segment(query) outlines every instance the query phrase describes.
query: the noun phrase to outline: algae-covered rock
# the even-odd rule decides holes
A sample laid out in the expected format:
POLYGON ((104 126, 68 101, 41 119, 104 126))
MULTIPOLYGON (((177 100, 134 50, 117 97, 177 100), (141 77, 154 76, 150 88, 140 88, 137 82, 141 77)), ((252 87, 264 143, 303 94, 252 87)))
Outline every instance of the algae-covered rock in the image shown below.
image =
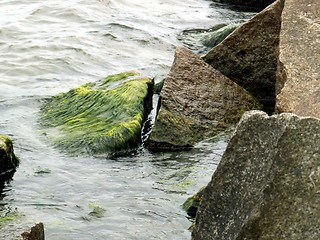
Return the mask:
POLYGON ((230 23, 232 24, 224 25, 218 25, 218 26, 211 29, 209 31, 208 35, 204 36, 201 40, 202 43, 207 47, 214 47, 220 43, 229 35, 238 27, 241 25, 238 23, 230 23))
POLYGON ((187 213, 190 217, 195 218, 196 216, 197 211, 201 201, 205 188, 206 187, 203 187, 194 195, 190 197, 183 203, 182 207, 187 213))
POLYGON ((96 155, 105 154, 112 155, 122 153, 126 153, 137 148, 141 140, 141 131, 142 125, 151 107, 154 84, 153 79, 141 77, 137 72, 126 72, 121 74, 112 75, 100 81, 86 84, 51 98, 42 106, 41 111, 42 115, 40 121, 43 127, 47 128, 48 134, 53 140, 56 146, 74 155, 85 154, 92 154, 96 155))
POLYGON ((173 65, 169 74, 166 78, 161 93, 160 109, 157 117, 147 145, 148 149, 155 151, 187 149, 192 147, 198 141, 215 136, 216 134, 238 122, 244 112, 251 109, 259 109, 260 106, 254 98, 249 93, 203 61, 200 57, 188 49, 179 46, 176 51, 173 65))
POLYGON ((0 182, 6 180, 12 176, 10 173, 14 172, 19 163, 19 161, 17 157, 16 157, 14 153, 13 144, 11 140, 8 136, 4 135, 0 135, 0 182))

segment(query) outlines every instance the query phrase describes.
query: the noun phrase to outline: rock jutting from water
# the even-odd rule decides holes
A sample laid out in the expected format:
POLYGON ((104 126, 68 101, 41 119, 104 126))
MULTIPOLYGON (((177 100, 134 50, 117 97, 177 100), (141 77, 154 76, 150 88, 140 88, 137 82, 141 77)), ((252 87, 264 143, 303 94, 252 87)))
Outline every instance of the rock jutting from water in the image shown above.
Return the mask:
POLYGON ((230 24, 219 27, 221 26, 219 25, 210 29, 208 34, 201 39, 202 44, 207 47, 211 47, 211 48, 216 46, 220 43, 237 28, 242 24, 236 23, 232 23, 230 24))
POLYGON ((245 90, 204 62, 201 58, 191 51, 182 47, 178 47, 176 51, 173 65, 170 72, 164 82, 160 97, 160 109, 157 117, 147 145, 150 150, 174 150, 190 148, 198 141, 214 136, 220 131, 224 130, 237 122, 245 111, 252 109, 256 109, 260 107, 256 100, 245 90))
POLYGON ((251 111, 246 113, 240 121, 214 174, 211 181, 205 189, 197 214, 195 226, 192 234, 193 239, 212 240, 236 240, 245 239, 249 240, 264 239, 304 239, 315 240, 319 238, 320 232, 320 200, 319 196, 320 188, 320 119, 300 117, 289 113, 268 117, 264 112, 256 111, 251 111))
POLYGON ((281 15, 283 7, 283 1, 279 0, 270 6, 239 27, 221 43, 206 54, 203 58, 206 62, 226 76, 244 88, 260 101, 264 106, 264 110, 271 114, 274 110, 275 102, 275 94, 276 74, 279 51, 279 36, 281 24, 281 15))
POLYGON ((276 104, 277 112, 291 112, 303 116, 312 116, 320 118, 320 94, 319 90, 320 76, 320 46, 319 42, 320 36, 320 2, 317 0, 286 0, 282 16, 282 26, 280 34, 280 52, 277 78, 277 99, 276 104))
POLYGON ((137 72, 126 72, 109 76, 101 81, 86 84, 48 99, 43 105, 41 109, 41 117, 40 122, 56 146, 73 155, 89 154, 96 155, 111 155, 126 154, 136 149, 141 142, 141 131, 142 125, 148 114, 152 105, 152 97, 154 85, 153 79, 142 77, 137 72))
POLYGON ((203 193, 205 189, 205 187, 203 187, 194 195, 190 197, 183 203, 182 207, 187 213, 190 217, 195 218, 196 216, 197 211, 200 203, 202 199, 203 193))
POLYGON ((5 181, 11 178, 13 173, 18 165, 19 165, 19 161, 17 157, 15 156, 14 151, 13 144, 11 140, 8 136, 4 135, 0 135, 0 184, 1 184, 5 181))
POLYGON ((41 223, 34 224, 36 225, 32 227, 27 231, 26 231, 21 234, 22 238, 22 240, 45 240, 44 227, 43 223, 39 222, 41 223))

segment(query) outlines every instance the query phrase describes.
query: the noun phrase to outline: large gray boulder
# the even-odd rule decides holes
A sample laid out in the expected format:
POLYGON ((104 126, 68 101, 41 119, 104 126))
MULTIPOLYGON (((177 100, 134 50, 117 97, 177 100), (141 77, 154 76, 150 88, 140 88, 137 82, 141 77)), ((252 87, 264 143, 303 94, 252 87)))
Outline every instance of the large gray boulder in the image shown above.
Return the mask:
POLYGON ((280 50, 277 89, 277 102, 276 106, 278 112, 291 112, 303 116, 312 116, 320 118, 320 30, 320 4, 319 0, 286 0, 282 18, 282 26, 280 34, 280 50))
POLYGON ((302 239, 315 240, 320 238, 320 200, 319 196, 320 190, 320 119, 306 118, 287 113, 275 116, 269 117, 265 113, 258 111, 252 111, 245 114, 239 123, 231 139, 219 165, 204 193, 196 218, 196 223, 192 235, 194 240, 225 240, 243 239, 250 240, 264 239, 295 240, 302 239))
POLYGON ((283 0, 279 0, 274 3, 237 29, 231 34, 221 43, 206 54, 203 58, 206 62, 232 80, 247 90, 265 106, 264 110, 270 113, 274 112, 275 100, 275 94, 276 74, 279 51, 279 36, 281 24, 281 16, 283 5, 283 0))
POLYGON ((216 70, 212 68, 193 52, 185 48, 180 47, 176 49, 175 58, 171 71, 165 80, 161 95, 160 109, 148 143, 148 148, 152 150, 163 150, 182 149, 191 147, 198 141, 213 136, 218 132, 225 129, 233 124, 237 123, 241 116, 246 110, 259 108, 257 102, 249 93, 216 70))

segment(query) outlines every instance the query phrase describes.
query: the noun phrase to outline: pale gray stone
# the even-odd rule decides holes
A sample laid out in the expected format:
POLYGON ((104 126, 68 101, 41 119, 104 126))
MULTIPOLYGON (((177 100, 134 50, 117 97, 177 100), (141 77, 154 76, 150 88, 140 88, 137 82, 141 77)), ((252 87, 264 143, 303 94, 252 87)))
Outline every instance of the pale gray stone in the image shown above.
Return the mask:
POLYGON ((272 239, 283 240, 297 240, 303 239, 314 240, 319 239, 320 231, 320 125, 320 119, 301 117, 288 113, 269 117, 266 113, 256 111, 252 111, 245 114, 239 123, 231 139, 219 165, 204 193, 202 201, 198 210, 195 227, 192 235, 194 240, 241 240, 268 240, 272 239))
POLYGON ((276 105, 278 113, 285 112, 291 112, 303 116, 312 116, 320 118, 320 4, 319 0, 286 0, 282 16, 282 26, 280 34, 280 51, 278 71, 277 94, 278 92, 276 105))

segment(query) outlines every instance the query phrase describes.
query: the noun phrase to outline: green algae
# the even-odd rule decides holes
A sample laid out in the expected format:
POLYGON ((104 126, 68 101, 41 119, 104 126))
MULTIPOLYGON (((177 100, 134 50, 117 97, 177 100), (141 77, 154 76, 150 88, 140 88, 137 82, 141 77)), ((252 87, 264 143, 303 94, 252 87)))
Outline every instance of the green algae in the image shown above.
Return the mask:
POLYGON ((200 189, 199 192, 194 195, 190 197, 183 203, 182 207, 187 213, 190 217, 195 218, 196 216, 197 211, 199 207, 201 201, 205 190, 205 187, 204 187, 200 189))
POLYGON ((13 144, 11 140, 8 136, 0 134, 0 174, 4 173, 8 171, 14 170, 19 164, 19 159, 15 156, 13 146, 13 144))
POLYGON ((21 218, 23 216, 15 210, 12 211, 11 208, 6 209, 2 208, 0 210, 0 229, 5 225, 9 223, 14 222, 16 220, 21 218))
POLYGON ((41 108, 42 115, 40 121, 42 126, 47 128, 49 134, 53 139, 55 145, 62 149, 66 150, 72 154, 98 154, 113 153, 130 150, 137 147, 141 140, 141 130, 143 122, 149 109, 146 109, 147 101, 151 101, 154 84, 152 79, 140 77, 137 73, 133 71, 112 75, 96 83, 89 83, 53 97, 48 100, 41 108))

